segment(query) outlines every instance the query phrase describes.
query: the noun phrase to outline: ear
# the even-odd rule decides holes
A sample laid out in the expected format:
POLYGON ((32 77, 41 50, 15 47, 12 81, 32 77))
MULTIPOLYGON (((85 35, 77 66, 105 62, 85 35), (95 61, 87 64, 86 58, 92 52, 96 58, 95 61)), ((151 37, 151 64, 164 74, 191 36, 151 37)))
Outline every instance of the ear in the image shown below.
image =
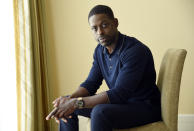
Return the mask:
POLYGON ((118 19, 116 18, 114 18, 114 22, 116 27, 118 27, 119 23, 118 24, 118 19))

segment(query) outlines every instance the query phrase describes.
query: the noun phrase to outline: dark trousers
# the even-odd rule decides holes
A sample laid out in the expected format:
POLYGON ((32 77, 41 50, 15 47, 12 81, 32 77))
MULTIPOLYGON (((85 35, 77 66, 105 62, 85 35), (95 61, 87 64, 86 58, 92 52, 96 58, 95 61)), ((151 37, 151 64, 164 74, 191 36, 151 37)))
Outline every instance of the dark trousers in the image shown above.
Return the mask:
POLYGON ((161 120, 161 110, 160 106, 153 105, 149 103, 143 102, 133 102, 129 104, 100 104, 91 109, 81 109, 77 110, 72 114, 72 118, 71 119, 69 118, 67 123, 65 123, 61 120, 60 119, 59 131, 78 131, 78 119, 77 115, 79 115, 91 118, 91 131, 112 131, 112 129, 120 129, 129 128, 146 124, 161 120))

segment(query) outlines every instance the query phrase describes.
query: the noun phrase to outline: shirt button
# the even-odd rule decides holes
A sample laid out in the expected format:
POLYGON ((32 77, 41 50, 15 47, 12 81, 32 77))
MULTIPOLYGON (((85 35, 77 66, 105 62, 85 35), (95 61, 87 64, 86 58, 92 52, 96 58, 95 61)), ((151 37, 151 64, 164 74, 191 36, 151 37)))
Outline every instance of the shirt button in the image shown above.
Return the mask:
POLYGON ((112 69, 112 66, 109 66, 110 69, 112 69))
POLYGON ((109 61, 111 61, 111 58, 109 58, 109 61))

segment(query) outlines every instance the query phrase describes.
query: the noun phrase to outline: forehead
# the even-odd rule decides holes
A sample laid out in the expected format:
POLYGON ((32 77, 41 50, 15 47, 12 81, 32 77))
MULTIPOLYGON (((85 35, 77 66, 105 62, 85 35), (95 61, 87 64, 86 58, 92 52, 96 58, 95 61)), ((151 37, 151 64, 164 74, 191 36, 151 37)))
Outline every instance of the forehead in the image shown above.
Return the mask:
POLYGON ((112 20, 105 14, 96 14, 94 15, 89 18, 89 22, 90 26, 95 26, 100 24, 104 22, 109 22, 112 20))

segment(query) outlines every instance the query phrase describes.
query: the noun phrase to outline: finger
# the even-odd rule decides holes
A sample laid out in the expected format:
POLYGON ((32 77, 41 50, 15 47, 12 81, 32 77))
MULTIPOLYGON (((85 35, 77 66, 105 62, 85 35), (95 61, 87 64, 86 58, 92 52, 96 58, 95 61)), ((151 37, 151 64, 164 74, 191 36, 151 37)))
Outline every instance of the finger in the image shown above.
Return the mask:
POLYGON ((60 123, 59 119, 55 117, 55 121, 59 124, 60 123))
POLYGON ((59 112, 59 118, 61 118, 65 112, 63 110, 60 114, 59 112))
POLYGON ((59 122, 59 118, 55 117, 54 116, 55 120, 58 120, 59 122))
POLYGON ((63 103, 63 100, 61 96, 59 100, 55 102, 54 106, 57 107, 59 106, 59 104, 63 103))
POLYGON ((58 106, 60 101, 55 101, 57 102, 53 103, 53 107, 57 107, 58 106))
POLYGON ((58 109, 56 113, 53 115, 58 118, 59 118, 59 114, 63 111, 62 109, 58 109))
POLYGON ((57 100, 54 104, 54 107, 57 107, 59 105, 60 101, 59 99, 58 102, 57 100))
POLYGON ((53 115, 57 112, 58 108, 56 108, 52 110, 46 118, 46 120, 50 120, 53 115))
POLYGON ((58 107, 59 105, 59 103, 56 103, 52 106, 54 107, 58 107))
POLYGON ((67 120, 64 118, 60 118, 66 123, 67 123, 67 120))
POLYGON ((52 102, 53 104, 57 102, 55 101, 57 101, 61 98, 58 98, 56 99, 52 102))
POLYGON ((73 113, 74 112, 70 109, 68 109, 62 114, 66 117, 67 117, 73 113))
POLYGON ((69 117, 68 115, 68 118, 72 118, 71 114, 69 117))
POLYGON ((54 120, 57 121, 55 122, 59 124, 60 122, 58 120, 54 120))
POLYGON ((59 104, 64 103, 66 102, 68 98, 66 97, 61 97, 60 102, 59 100, 59 104))

